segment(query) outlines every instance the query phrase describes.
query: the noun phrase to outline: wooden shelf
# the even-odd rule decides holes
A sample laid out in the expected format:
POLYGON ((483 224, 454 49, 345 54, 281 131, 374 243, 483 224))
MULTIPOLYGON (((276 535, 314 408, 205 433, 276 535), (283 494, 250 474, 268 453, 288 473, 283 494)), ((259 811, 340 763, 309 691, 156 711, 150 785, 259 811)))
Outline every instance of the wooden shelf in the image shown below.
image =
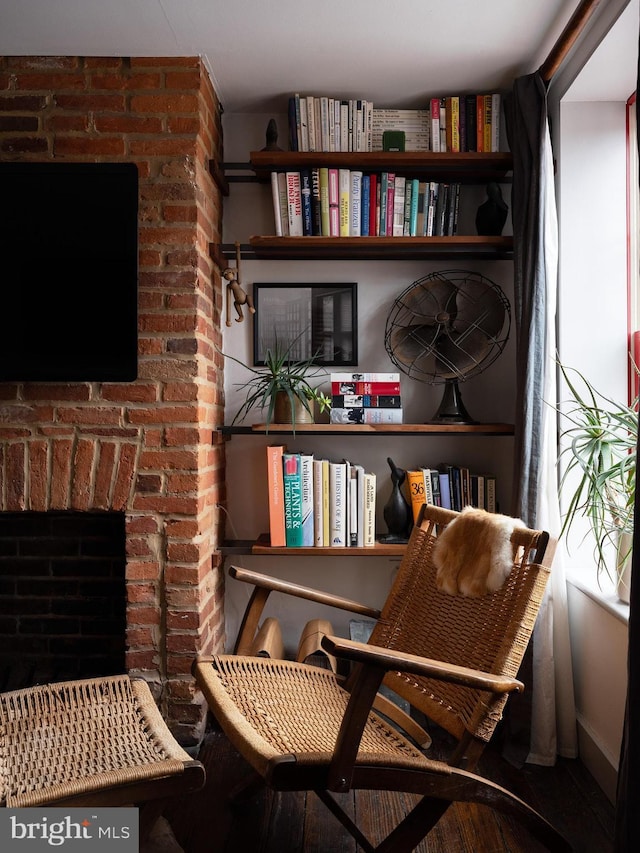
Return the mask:
POLYGON ((510 152, 485 153, 467 152, 461 153, 416 151, 402 152, 299 152, 255 151, 250 153, 250 166, 261 179, 268 180, 270 172, 275 170, 330 167, 335 168, 357 168, 363 171, 374 172, 393 171, 397 173, 415 175, 431 175, 433 179, 446 176, 449 180, 476 184, 503 180, 513 167, 513 158, 510 152))
MULTIPOLYGON (((472 424, 403 424, 399 425, 381 424, 355 424, 351 425, 323 424, 297 424, 295 430, 295 434, 314 435, 356 435, 360 434, 371 435, 467 435, 514 435, 514 425, 505 423, 476 423, 472 424)), ((262 423, 248 426, 223 426, 218 429, 223 436, 243 435, 293 435, 294 432, 290 424, 267 424, 262 423)))
MULTIPOLYGON (((294 237, 256 236, 250 238, 248 246, 241 247, 244 256, 258 259, 351 260, 404 260, 431 258, 450 259, 458 258, 503 260, 513 258, 513 236, 490 237, 473 235, 469 236, 427 237, 326 237, 316 236, 294 237)), ((226 258, 235 248, 225 244, 219 248, 226 258)))
POLYGON ((298 547, 294 548, 278 547, 271 547, 268 534, 263 534, 256 540, 226 540, 219 549, 224 556, 241 555, 270 556, 353 556, 386 557, 403 556, 406 547, 404 544, 388 544, 377 542, 375 546, 365 547, 298 547))

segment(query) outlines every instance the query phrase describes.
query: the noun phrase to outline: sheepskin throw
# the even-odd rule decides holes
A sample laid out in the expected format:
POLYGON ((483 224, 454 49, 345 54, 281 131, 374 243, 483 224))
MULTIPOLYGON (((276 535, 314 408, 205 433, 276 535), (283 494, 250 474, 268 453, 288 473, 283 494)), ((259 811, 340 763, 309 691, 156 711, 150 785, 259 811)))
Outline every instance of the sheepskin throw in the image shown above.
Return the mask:
POLYGON ((470 597, 478 597, 498 590, 509 575, 513 564, 513 549, 510 540, 515 527, 525 527, 524 522, 518 519, 469 507, 465 507, 457 518, 450 522, 438 538, 433 553, 433 562, 437 569, 436 581, 439 590, 451 594, 460 594, 470 597))

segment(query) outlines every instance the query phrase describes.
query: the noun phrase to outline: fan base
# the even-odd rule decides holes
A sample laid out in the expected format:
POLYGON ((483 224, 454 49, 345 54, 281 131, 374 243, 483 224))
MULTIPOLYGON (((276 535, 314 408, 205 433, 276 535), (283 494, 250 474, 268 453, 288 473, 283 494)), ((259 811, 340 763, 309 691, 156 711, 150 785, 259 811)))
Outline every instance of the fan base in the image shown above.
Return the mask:
POLYGON ((433 418, 426 423, 433 424, 475 424, 479 422, 470 417, 462 401, 457 380, 447 380, 440 405, 433 418))

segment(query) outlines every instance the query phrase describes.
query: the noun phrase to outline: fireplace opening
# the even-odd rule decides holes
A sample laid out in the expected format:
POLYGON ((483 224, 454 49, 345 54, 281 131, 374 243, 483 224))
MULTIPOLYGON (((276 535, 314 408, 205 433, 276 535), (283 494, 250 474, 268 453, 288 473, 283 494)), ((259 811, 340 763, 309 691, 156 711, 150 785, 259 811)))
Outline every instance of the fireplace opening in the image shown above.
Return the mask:
POLYGON ((0 690, 5 691, 53 681, 110 675, 125 672, 126 591, 125 586, 125 518, 122 512, 30 512, 0 513, 0 690))

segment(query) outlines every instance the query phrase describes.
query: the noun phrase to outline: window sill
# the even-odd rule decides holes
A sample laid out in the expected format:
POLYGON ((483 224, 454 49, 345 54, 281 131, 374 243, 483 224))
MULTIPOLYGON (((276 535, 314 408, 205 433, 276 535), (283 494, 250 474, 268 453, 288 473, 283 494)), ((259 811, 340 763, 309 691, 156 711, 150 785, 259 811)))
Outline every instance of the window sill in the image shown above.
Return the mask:
POLYGON ((614 586, 607 578, 603 579, 601 589, 596 578, 591 576, 587 572, 569 568, 567 572, 567 582, 586 595, 608 612, 623 623, 628 624, 629 616, 629 605, 620 601, 615 591, 614 586))

